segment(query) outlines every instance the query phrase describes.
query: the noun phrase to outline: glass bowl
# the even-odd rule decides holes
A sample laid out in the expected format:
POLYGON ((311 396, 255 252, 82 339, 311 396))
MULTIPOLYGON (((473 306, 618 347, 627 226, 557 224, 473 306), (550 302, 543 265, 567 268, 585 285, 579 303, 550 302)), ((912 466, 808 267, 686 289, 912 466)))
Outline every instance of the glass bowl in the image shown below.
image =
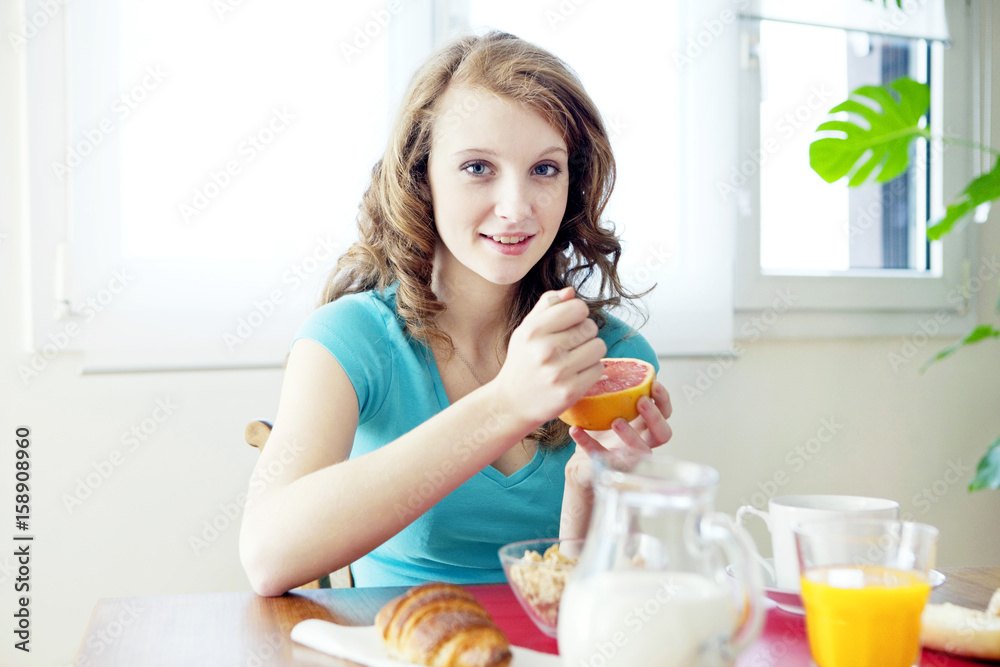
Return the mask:
POLYGON ((550 539, 520 541, 506 545, 499 550, 499 555, 507 580, 523 609, 539 629, 548 636, 555 638, 557 633, 559 604, 564 586, 575 566, 584 543, 584 539, 550 539))

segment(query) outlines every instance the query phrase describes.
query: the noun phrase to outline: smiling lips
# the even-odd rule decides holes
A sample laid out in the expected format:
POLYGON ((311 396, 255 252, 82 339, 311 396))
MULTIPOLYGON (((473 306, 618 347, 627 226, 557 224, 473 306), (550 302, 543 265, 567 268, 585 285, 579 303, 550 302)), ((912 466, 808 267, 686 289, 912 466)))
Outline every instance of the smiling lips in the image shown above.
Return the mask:
POLYGON ((519 235, 515 236, 493 235, 480 234, 482 238, 488 241, 491 246, 502 254, 507 255, 519 255, 526 251, 532 240, 534 235, 519 235))

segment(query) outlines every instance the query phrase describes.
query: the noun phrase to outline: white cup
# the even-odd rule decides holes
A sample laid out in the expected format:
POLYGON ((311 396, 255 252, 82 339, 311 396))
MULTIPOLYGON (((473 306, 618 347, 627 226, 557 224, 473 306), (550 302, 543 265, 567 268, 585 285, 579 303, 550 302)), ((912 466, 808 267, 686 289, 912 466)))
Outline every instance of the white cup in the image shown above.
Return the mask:
POLYGON ((762 564, 770 573, 778 588, 793 591, 800 591, 799 570, 793 528, 796 523, 809 520, 862 518, 869 519, 898 519, 899 506, 897 502, 886 499, 839 495, 807 495, 776 496, 768 501, 768 511, 762 511, 750 505, 741 506, 736 513, 736 522, 742 524, 748 513, 763 519, 771 535, 773 556, 773 567, 762 559, 762 564))

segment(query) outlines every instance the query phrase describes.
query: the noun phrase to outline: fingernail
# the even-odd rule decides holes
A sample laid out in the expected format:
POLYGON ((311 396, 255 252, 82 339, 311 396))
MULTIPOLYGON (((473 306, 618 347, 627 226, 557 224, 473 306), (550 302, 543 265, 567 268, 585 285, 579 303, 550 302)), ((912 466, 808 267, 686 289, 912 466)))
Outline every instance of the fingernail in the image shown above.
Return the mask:
POLYGON ((558 295, 550 295, 548 299, 548 305, 551 307, 560 303, 562 301, 558 295))

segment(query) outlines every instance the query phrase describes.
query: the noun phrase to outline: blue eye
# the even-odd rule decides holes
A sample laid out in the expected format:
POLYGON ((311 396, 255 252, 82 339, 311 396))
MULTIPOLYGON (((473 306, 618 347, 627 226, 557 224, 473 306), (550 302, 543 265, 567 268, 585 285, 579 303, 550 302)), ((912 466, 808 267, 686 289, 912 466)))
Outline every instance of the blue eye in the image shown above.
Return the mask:
POLYGON ((474 162, 468 164, 463 167, 463 170, 474 176, 486 176, 489 170, 486 164, 479 162, 474 162))
POLYGON ((559 170, 555 165, 549 164, 542 164, 535 167, 533 171, 535 175, 544 176, 554 176, 558 174, 559 170))

